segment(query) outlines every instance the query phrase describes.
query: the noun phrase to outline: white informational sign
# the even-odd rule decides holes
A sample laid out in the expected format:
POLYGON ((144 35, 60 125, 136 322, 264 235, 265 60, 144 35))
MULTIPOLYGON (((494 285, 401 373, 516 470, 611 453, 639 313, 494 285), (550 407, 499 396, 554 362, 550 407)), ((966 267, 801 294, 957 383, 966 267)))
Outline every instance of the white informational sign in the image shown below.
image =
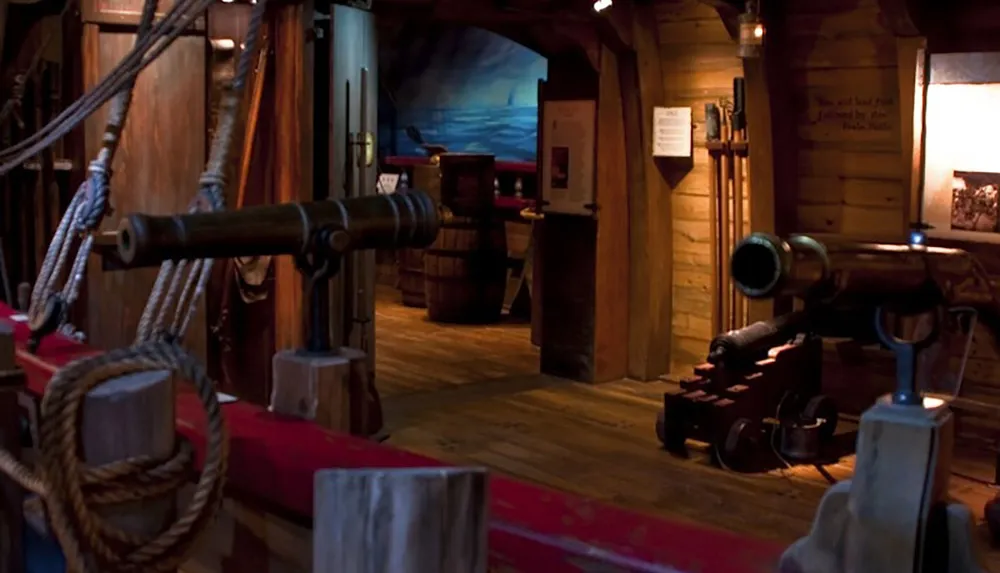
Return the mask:
POLYGON ((378 175, 377 190, 377 194, 391 194, 395 192, 400 178, 400 174, 382 173, 378 175))
POLYGON ((548 101, 543 104, 541 178, 542 197, 547 203, 543 209, 547 212, 592 216, 595 212, 589 207, 595 203, 596 108, 596 102, 592 100, 573 100, 569 101, 548 101))
POLYGON ((653 157, 692 157, 692 116, 690 107, 655 107, 653 111, 653 157))

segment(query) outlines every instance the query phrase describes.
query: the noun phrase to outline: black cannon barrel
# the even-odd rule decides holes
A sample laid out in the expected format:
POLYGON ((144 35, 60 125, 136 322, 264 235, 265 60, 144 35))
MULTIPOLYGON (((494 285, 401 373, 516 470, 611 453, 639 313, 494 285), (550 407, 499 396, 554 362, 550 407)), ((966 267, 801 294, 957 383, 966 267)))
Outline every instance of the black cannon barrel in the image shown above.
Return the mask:
POLYGON ((438 205, 424 191, 411 191, 338 200, 259 206, 232 211, 165 216, 131 214, 122 221, 118 235, 118 249, 121 260, 128 267, 157 265, 166 260, 243 257, 269 255, 302 255, 315 250, 327 248, 337 252, 381 248, 427 247, 436 239, 441 217, 438 205))
POLYGON ((795 235, 784 239, 765 233, 753 233, 737 244, 731 257, 731 275, 735 288, 749 298, 771 298, 783 296, 822 296, 843 294, 879 297, 923 292, 934 286, 934 264, 946 259, 957 260, 963 269, 971 267, 971 254, 956 249, 916 248, 903 244, 864 243, 839 239, 822 240, 806 235, 795 235))
POLYGON ((773 347, 787 342, 800 333, 808 330, 813 313, 804 310, 788 313, 767 321, 760 321, 739 329, 717 335, 710 343, 708 362, 715 364, 758 359, 758 354, 773 347))

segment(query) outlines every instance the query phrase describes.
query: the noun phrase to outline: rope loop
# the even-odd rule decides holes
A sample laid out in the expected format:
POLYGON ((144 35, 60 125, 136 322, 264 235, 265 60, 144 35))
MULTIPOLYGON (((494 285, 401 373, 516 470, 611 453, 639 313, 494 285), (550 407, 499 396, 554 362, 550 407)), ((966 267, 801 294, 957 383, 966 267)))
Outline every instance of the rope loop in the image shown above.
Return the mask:
POLYGON ((179 345, 162 342, 152 342, 81 359, 64 367, 53 376, 41 403, 39 457, 38 470, 32 472, 16 461, 8 452, 0 450, 0 469, 41 498, 48 515, 52 529, 64 551, 69 571, 76 573, 173 573, 185 561, 197 538, 207 527, 221 504, 228 461, 228 443, 223 415, 212 383, 199 363, 179 345), (193 449, 185 440, 179 440, 173 456, 165 461, 139 457, 95 467, 86 466, 79 454, 80 426, 87 393, 112 379, 131 374, 167 370, 192 384, 207 415, 207 437, 205 461, 190 502, 172 523, 156 535, 145 537, 128 533, 111 523, 98 512, 104 507, 159 498, 179 490, 190 478, 193 462, 193 449))

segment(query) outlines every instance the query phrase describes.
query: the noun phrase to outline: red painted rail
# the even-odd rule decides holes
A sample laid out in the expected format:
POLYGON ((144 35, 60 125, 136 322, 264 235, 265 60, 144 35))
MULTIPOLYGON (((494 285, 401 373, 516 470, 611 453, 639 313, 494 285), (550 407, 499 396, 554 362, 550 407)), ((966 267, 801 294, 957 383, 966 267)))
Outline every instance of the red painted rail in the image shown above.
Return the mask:
MULTIPOLYGON (((579 573, 599 570, 626 573, 756 573, 775 570, 782 547, 774 543, 626 511, 596 501, 495 475, 490 481, 491 510, 490 556, 496 570, 523 573, 579 573)), ((302 517, 311 517, 313 508, 313 476, 316 471, 331 468, 439 466, 443 462, 326 430, 313 424, 279 417, 251 404, 236 402, 222 406, 230 429, 231 453, 228 487, 238 497, 253 499, 302 517)), ((53 336, 44 340, 36 356, 22 350, 29 333, 26 324, 6 306, 0 303, 0 318, 14 321, 19 362, 27 374, 30 390, 41 395, 54 371, 73 360, 99 352, 63 337, 53 336)), ((204 416, 195 396, 183 393, 178 397, 178 430, 199 449, 204 443, 204 416)))
MULTIPOLYGON (((495 161, 495 171, 502 172, 532 174, 536 172, 538 166, 533 162, 495 161)), ((381 159, 384 164, 396 167, 410 167, 418 165, 426 165, 430 163, 430 159, 426 157, 402 156, 388 156, 381 159)))

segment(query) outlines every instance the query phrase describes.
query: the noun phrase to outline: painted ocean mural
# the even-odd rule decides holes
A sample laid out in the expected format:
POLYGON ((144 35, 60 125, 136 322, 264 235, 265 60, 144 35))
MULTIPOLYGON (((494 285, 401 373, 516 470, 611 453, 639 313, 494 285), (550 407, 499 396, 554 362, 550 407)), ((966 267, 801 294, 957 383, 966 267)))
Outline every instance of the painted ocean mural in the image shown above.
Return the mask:
POLYGON ((499 160, 534 161, 536 153, 537 121, 537 80, 546 78, 547 60, 534 52, 502 36, 477 28, 442 28, 426 31, 419 40, 408 42, 387 57, 397 58, 386 67, 395 75, 380 99, 380 139, 383 152, 395 155, 424 155, 423 150, 404 133, 407 126, 416 126, 426 143, 442 145, 453 151, 494 153, 499 160))

